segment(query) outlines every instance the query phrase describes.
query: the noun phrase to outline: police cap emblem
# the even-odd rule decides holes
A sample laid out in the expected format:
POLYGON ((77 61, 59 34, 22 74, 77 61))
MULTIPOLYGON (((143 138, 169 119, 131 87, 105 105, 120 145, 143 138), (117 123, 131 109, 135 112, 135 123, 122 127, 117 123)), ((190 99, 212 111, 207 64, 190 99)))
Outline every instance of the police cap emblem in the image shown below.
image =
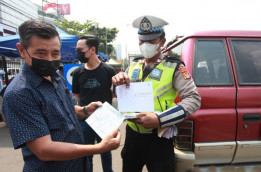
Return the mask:
POLYGON ((145 17, 144 17, 141 22, 140 25, 140 29, 144 32, 148 32, 152 29, 152 25, 150 21, 145 17))

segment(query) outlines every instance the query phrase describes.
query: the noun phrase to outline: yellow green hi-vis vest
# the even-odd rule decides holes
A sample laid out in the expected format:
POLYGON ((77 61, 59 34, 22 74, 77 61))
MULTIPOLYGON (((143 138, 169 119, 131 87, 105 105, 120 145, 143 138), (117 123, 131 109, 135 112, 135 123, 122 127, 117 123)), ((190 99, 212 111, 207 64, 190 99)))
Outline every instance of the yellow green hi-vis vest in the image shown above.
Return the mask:
MULTIPOLYGON (((171 107, 175 106, 175 105, 174 101, 177 96, 177 92, 173 87, 172 83, 173 77, 177 64, 178 63, 166 61, 166 59, 164 59, 155 67, 145 79, 144 81, 152 81, 153 86, 154 106, 154 111, 162 112, 171 107)), ((131 81, 140 80, 141 82, 142 78, 143 72, 141 63, 133 61, 130 65, 128 75, 131 81)), ((151 132, 153 128, 147 129, 146 129, 140 125, 130 121, 127 121, 128 125, 135 131, 141 133, 151 133, 151 132)))

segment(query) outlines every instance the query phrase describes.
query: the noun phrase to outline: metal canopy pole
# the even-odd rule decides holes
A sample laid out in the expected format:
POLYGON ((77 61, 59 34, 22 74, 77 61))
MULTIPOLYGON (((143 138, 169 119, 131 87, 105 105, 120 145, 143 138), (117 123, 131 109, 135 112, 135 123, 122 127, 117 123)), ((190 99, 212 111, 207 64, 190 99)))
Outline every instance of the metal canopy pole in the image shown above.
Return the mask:
POLYGON ((6 80, 5 84, 6 82, 6 87, 9 83, 8 78, 7 67, 6 60, 5 56, 0 56, 2 57, 3 67, 5 73, 4 77, 5 75, 5 82, 6 80))

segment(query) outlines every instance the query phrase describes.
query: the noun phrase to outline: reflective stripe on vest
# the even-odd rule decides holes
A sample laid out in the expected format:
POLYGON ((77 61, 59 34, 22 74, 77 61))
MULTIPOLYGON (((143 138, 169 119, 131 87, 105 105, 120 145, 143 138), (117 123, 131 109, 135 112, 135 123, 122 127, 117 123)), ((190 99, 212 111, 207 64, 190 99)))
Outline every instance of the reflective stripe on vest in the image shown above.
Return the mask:
MULTIPOLYGON (((164 59, 163 61, 156 66, 145 79, 144 81, 152 81, 153 85, 154 105, 154 111, 156 112, 160 112, 164 111, 169 108, 175 106, 174 100, 176 99, 177 95, 177 91, 173 88, 172 83, 173 76, 177 65, 177 63, 166 62, 164 59)), ((128 75, 131 81, 141 81, 142 77, 142 64, 139 62, 132 62, 130 65, 128 75)), ((135 131, 141 133, 148 133, 152 131, 152 128, 148 129, 146 129, 140 125, 132 122, 131 121, 127 121, 128 125, 135 131)))

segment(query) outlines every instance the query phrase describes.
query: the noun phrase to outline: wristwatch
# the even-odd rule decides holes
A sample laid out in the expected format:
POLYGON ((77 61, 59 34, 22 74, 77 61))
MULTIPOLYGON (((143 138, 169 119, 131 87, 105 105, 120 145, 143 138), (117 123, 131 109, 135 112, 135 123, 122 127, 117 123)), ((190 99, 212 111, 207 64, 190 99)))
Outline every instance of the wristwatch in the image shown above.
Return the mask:
POLYGON ((83 111, 86 116, 87 119, 89 116, 88 112, 87 111, 86 106, 84 106, 83 109, 83 111))

